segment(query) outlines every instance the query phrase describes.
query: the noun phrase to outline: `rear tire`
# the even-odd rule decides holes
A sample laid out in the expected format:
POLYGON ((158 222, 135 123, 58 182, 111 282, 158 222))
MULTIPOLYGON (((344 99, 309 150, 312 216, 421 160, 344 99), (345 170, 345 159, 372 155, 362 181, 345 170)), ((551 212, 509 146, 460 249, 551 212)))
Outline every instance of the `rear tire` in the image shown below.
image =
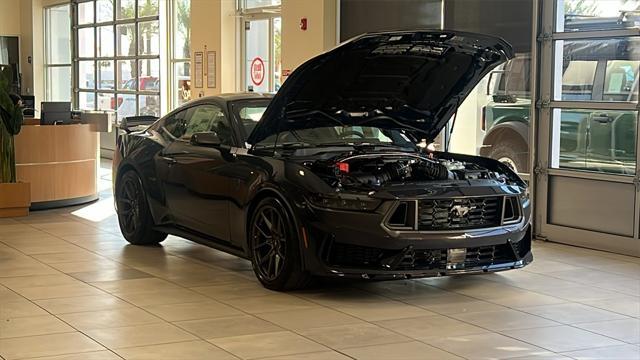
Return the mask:
POLYGON ((122 234, 128 242, 134 245, 156 245, 166 239, 167 234, 157 231, 153 229, 154 223, 148 204, 146 194, 141 180, 135 171, 129 170, 119 180, 116 185, 116 190, 115 194, 119 224, 122 234))
POLYGON ((273 290, 280 291, 300 289, 308 287, 311 283, 312 277, 309 273, 303 270, 300 254, 300 241, 297 230, 294 224, 293 218, 284 205, 278 198, 268 197, 260 201, 251 215, 247 231, 249 251, 253 269, 257 277, 264 287, 273 290))
POLYGON ((499 161, 511 168, 515 173, 529 173, 529 167, 528 150, 525 145, 513 140, 508 140, 506 141, 502 141, 492 146, 490 151, 488 157, 499 161))

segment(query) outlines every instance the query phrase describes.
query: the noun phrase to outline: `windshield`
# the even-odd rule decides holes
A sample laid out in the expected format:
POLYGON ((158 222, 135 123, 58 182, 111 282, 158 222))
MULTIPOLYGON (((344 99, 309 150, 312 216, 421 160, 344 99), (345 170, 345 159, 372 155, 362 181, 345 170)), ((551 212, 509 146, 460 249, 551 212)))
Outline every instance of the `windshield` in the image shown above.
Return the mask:
POLYGON ((415 145, 402 130, 384 129, 372 126, 324 126, 318 127, 284 131, 276 135, 272 135, 255 145, 257 147, 272 147, 275 145, 284 147, 288 146, 303 147, 332 146, 388 146, 415 149, 415 145))
POLYGON ((234 114, 238 120, 244 133, 245 139, 249 136, 264 113, 270 101, 271 100, 246 100, 233 103, 232 107, 234 114))

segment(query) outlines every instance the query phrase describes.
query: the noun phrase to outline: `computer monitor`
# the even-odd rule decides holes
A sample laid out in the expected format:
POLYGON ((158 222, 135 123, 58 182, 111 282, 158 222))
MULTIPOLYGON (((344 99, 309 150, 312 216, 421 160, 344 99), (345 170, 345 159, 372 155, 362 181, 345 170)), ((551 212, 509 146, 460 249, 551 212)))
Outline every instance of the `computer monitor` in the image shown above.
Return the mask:
POLYGON ((35 111, 35 96, 31 95, 22 95, 21 98, 22 98, 23 108, 23 113, 24 117, 26 117, 30 118, 34 117, 35 111))
POLYGON ((69 123, 71 122, 71 102, 41 102, 41 125, 49 125, 69 123))

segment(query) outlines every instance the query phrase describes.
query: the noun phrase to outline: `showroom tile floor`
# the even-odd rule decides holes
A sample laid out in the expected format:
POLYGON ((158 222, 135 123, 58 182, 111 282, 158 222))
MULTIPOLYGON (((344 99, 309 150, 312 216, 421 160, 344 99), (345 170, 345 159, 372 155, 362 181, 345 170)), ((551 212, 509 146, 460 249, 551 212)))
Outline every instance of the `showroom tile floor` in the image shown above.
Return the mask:
POLYGON ((535 262, 526 269, 499 274, 378 283, 354 282, 325 285, 311 290, 284 294, 267 291, 256 282, 248 262, 172 236, 160 247, 143 248, 126 245, 119 233, 110 195, 109 171, 105 167, 102 174, 102 200, 86 206, 32 213, 28 218, 0 220, 0 359, 73 359, 84 360, 131 359, 549 359, 640 359, 640 259, 538 241, 534 244, 535 262))

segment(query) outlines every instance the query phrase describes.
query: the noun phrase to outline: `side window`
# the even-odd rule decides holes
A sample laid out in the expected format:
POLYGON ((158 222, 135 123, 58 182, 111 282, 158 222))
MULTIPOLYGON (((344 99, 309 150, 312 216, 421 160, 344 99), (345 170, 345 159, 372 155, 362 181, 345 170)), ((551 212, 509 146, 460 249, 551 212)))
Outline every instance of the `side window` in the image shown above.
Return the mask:
POLYGON ((208 132, 212 131, 216 133, 220 139, 222 144, 227 145, 233 145, 233 137, 231 128, 228 120, 221 108, 214 105, 203 105, 194 107, 189 110, 188 119, 185 130, 180 139, 188 141, 193 134, 200 132, 208 132))
POLYGON ((605 100, 612 101, 632 101, 637 98, 638 88, 638 73, 640 66, 640 61, 620 60, 611 60, 607 62, 605 78, 604 91, 605 100))
POLYGON ((187 120, 188 120, 187 116, 190 109, 187 109, 174 114, 166 119, 160 128, 159 131, 162 135, 166 139, 170 141, 180 138, 184 135, 186 128, 187 120))

